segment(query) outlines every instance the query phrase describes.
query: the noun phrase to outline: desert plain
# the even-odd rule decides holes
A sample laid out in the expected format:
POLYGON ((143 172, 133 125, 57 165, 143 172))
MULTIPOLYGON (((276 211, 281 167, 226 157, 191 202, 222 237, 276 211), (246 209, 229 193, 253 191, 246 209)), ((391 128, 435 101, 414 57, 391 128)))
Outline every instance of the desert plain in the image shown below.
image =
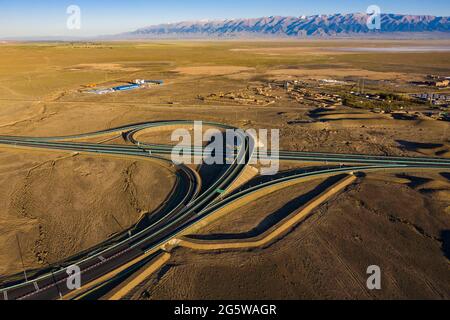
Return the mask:
MULTIPOLYGON (((450 88, 418 85, 431 79, 450 77, 450 51, 402 51, 409 47, 450 47, 449 40, 303 40, 299 41, 180 41, 57 43, 0 43, 0 135, 44 137, 74 135, 150 121, 191 120, 217 122, 245 129, 279 129, 281 150, 396 156, 450 158, 450 125, 447 105, 414 98, 414 94, 450 95, 450 88), (88 90, 125 84, 136 79, 161 79, 165 84, 144 89, 100 95, 92 94, 88 90), (400 48, 387 51, 360 50, 360 48, 400 48)), ((450 171, 398 170, 365 174, 312 211, 309 216, 280 237, 260 247, 201 251, 184 247, 173 248, 165 266, 142 281, 122 298, 136 299, 450 299, 450 171), (366 289, 366 267, 374 264, 380 266, 383 271, 383 290, 373 292, 366 289)), ((155 161, 0 146, 0 277, 6 279, 27 269, 34 270, 54 265, 100 244, 135 225, 158 208, 170 195, 176 184, 174 167, 155 161)), ((259 199, 230 210, 220 218, 185 237, 194 241, 234 241, 261 236, 283 222, 336 181, 330 178, 310 181, 273 192, 259 199)), ((153 143, 169 143, 171 130, 146 133, 140 138, 153 143)), ((313 170, 318 164, 282 162, 280 174, 296 170, 313 170)), ((121 135, 87 138, 86 142, 127 144, 121 135)), ((264 178, 249 174, 241 189, 264 178)))

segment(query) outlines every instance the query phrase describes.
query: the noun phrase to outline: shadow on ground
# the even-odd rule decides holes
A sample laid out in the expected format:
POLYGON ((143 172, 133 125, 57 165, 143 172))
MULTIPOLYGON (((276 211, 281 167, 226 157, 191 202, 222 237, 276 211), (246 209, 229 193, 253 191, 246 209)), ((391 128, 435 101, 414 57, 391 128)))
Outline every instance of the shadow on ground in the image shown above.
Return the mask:
MULTIPOLYGON (((308 167, 280 172, 278 174, 269 176, 260 176, 256 177, 245 184, 241 186, 232 193, 233 194, 240 192, 259 185, 272 181, 292 176, 306 173, 310 172, 314 172, 323 170, 327 170, 331 169, 340 168, 339 166, 314 166, 312 167, 308 167)), ((341 167, 345 168, 346 166, 341 167)))
POLYGON ((414 176, 412 176, 404 173, 402 174, 398 174, 395 176, 402 179, 406 179, 410 181, 411 182, 407 184, 410 188, 414 189, 419 187, 431 181, 433 181, 433 179, 425 178, 414 176))
POLYGON ((442 250, 445 257, 450 260, 450 230, 445 230, 441 232, 442 244, 442 250))
POLYGON ((338 175, 329 178, 323 182, 311 191, 291 201, 276 211, 265 218, 253 229, 247 232, 241 233, 198 235, 191 235, 187 238, 198 240, 238 240, 256 237, 262 234, 277 224, 303 206, 307 203, 321 194, 331 186, 335 184, 348 175, 338 175))
POLYGON ((402 140, 397 140, 398 145, 399 143, 401 148, 406 150, 408 151, 412 151, 417 152, 419 148, 420 149, 434 149, 443 147, 443 144, 423 143, 406 141, 402 140))
POLYGON ((443 172, 439 174, 441 175, 441 176, 448 180, 449 180, 450 183, 450 173, 446 172, 443 172))

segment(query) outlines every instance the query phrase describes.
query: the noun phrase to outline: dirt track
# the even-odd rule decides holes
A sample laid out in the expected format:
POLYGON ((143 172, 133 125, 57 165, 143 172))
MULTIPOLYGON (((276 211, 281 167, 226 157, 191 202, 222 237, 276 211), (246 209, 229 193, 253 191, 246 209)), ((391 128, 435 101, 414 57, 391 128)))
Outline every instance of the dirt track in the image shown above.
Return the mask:
MULTIPOLYGON (((431 194, 423 184, 417 184, 424 178, 445 183, 446 189, 450 187, 448 180, 438 173, 429 176, 419 173, 391 174, 370 174, 347 192, 334 198, 332 204, 326 204, 315 210, 311 217, 281 240, 264 249, 228 251, 194 251, 184 248, 175 249, 168 266, 150 278, 137 290, 126 298, 177 299, 384 299, 421 299, 425 298, 448 299, 450 278, 448 267, 448 231, 445 231, 450 221, 445 211, 450 202, 432 200, 442 185, 431 194), (371 292, 366 289, 366 267, 373 264, 380 265, 383 273, 383 291, 371 292), (402 194, 394 199, 391 194, 402 194)), ((249 226, 247 219, 253 219, 252 225, 274 210, 271 206, 261 207, 250 205, 229 214, 205 229, 203 235, 211 239, 213 233, 225 235, 236 219, 249 226)), ((287 191, 274 194, 266 199, 275 205, 283 206, 286 201, 287 191)), ((296 194, 302 194, 306 191, 301 188, 296 194)), ((295 193, 293 188, 288 194, 292 197, 295 193)))

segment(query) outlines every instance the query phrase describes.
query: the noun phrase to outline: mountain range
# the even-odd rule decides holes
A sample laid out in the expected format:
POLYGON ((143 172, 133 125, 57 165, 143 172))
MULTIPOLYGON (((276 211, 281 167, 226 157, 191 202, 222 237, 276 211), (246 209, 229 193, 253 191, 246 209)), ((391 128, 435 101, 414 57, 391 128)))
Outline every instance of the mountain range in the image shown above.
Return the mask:
POLYGON ((363 13, 348 14, 319 15, 296 17, 289 17, 275 16, 259 18, 198 21, 189 21, 156 25, 146 27, 116 36, 118 38, 150 39, 155 38, 224 38, 269 37, 303 38, 308 37, 332 37, 341 36, 345 37, 358 36, 381 36, 391 34, 427 34, 432 33, 439 34, 444 37, 450 37, 450 17, 444 17, 421 15, 381 14, 381 30, 369 30, 367 23, 369 16, 363 13))

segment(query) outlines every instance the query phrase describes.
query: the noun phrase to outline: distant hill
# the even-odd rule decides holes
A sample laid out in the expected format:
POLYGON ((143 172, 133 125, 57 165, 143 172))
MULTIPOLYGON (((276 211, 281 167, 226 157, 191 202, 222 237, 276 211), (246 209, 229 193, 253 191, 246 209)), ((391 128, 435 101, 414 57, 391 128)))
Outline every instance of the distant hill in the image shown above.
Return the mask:
POLYGON ((139 29, 135 31, 115 36, 117 38, 140 38, 144 39, 159 38, 229 38, 262 37, 330 37, 341 36, 345 37, 358 36, 382 36, 388 34, 426 34, 433 33, 440 34, 445 37, 450 37, 450 17, 444 17, 391 14, 381 14, 381 30, 373 31, 369 30, 367 26, 368 15, 361 13, 350 14, 319 15, 298 17, 283 17, 279 16, 250 19, 239 19, 204 21, 194 21, 155 25, 139 29))

